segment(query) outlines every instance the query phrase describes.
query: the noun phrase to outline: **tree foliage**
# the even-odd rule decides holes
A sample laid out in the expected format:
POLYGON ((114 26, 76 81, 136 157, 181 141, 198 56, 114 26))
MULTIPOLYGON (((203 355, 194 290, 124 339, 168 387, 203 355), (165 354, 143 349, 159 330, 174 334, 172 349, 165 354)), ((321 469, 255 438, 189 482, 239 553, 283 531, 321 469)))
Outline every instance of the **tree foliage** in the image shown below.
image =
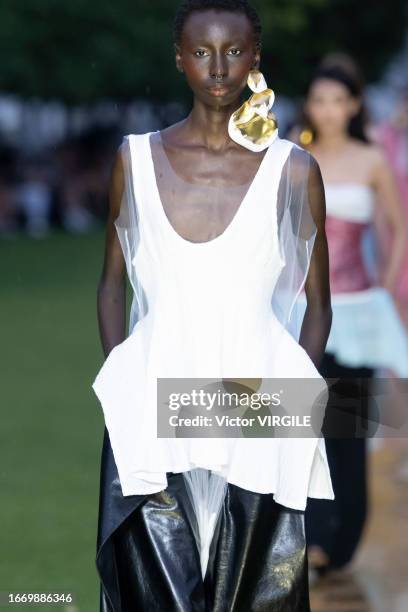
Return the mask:
MULTIPOLYGON (((69 103, 92 102, 103 97, 112 97, 122 100, 146 96, 156 100, 184 99, 189 95, 182 76, 175 70, 172 40, 172 20, 178 0, 155 0, 143 3, 139 0, 102 0, 98 3, 86 0, 2 0, 0 11, 0 48, 3 61, 0 73, 0 88, 4 91, 45 98, 60 98, 69 103)), ((303 89, 312 69, 324 53, 335 50, 349 51, 361 64, 368 80, 376 79, 390 58, 401 46, 406 25, 405 0, 372 0, 368 3, 355 0, 253 0, 260 12, 264 31, 263 40, 262 69, 273 89, 287 95, 297 94, 303 89)))

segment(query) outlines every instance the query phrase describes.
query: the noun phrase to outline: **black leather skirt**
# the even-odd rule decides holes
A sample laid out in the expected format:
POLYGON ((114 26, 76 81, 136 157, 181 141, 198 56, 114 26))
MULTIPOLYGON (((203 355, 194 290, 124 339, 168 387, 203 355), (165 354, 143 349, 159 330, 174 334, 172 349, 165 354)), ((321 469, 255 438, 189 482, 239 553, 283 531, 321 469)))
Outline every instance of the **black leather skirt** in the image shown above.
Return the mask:
POLYGON ((182 474, 167 472, 168 486, 164 491, 148 495, 123 496, 107 430, 105 426, 101 463, 100 493, 96 565, 100 580, 100 612, 310 612, 304 517, 304 511, 288 508, 274 501, 272 494, 255 493, 229 483, 212 542, 207 570, 204 581, 201 573, 198 544, 194 536, 195 515, 190 503, 182 474))

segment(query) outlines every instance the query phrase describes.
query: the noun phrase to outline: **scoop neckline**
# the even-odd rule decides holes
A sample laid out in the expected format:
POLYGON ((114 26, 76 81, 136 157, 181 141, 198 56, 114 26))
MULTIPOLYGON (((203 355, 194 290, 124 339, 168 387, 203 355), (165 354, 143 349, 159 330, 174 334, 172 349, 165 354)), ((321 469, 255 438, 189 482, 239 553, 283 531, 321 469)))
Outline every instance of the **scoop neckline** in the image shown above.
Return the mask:
POLYGON ((178 233, 171 223, 165 211, 158 186, 154 164, 150 136, 155 133, 160 132, 160 130, 145 133, 145 142, 148 154, 149 166, 153 183, 154 195, 154 200, 158 210, 159 215, 168 234, 175 242, 188 248, 198 250, 220 245, 225 241, 233 234, 234 230, 238 225, 239 220, 243 215, 248 206, 253 192, 266 165, 267 158, 270 154, 270 150, 273 144, 269 145, 263 158, 239 206, 230 222, 221 234, 209 240, 198 242, 194 242, 185 238, 178 233))

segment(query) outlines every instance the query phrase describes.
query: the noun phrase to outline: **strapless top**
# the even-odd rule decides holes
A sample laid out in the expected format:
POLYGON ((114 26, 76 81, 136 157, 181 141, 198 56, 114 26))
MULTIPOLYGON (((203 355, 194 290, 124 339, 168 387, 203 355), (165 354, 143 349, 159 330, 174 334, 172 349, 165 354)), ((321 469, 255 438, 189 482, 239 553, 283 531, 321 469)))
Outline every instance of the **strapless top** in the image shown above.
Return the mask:
POLYGON ((370 186, 365 184, 353 182, 325 182, 326 210, 327 214, 333 217, 358 223, 369 223, 373 217, 375 198, 375 190, 370 186))
MULTIPOLYGON (((370 186, 357 183, 325 183, 326 207, 326 231, 328 240, 330 264, 330 281, 332 298, 333 318, 326 351, 335 355, 337 362, 349 367, 389 368, 395 375, 404 378, 408 376, 408 336, 391 295, 381 287, 373 286, 369 277, 366 256, 363 246, 363 236, 371 223, 374 211, 375 192, 370 186)), ((306 304, 306 295, 302 293, 299 300, 299 309, 297 313, 299 320, 303 320, 306 304)))
POLYGON ((373 218, 375 199, 375 191, 368 185, 353 182, 335 183, 325 183, 326 207, 326 231, 328 243, 330 264, 330 281, 332 294, 347 292, 358 291, 371 287, 371 283, 362 248, 363 237, 373 218))

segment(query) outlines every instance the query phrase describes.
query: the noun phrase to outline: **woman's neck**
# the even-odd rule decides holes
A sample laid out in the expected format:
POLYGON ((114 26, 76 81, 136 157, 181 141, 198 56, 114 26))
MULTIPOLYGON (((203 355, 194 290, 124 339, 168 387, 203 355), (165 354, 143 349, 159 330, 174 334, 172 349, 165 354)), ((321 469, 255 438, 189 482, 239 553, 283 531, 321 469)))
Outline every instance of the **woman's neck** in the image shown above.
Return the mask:
POLYGON ((317 137, 316 141, 316 145, 319 149, 324 150, 330 152, 335 152, 343 149, 345 145, 349 142, 350 138, 347 133, 342 132, 335 134, 322 134, 317 137))
POLYGON ((209 149, 213 151, 220 152, 232 146, 235 148, 235 144, 228 134, 228 123, 231 115, 239 106, 239 101, 226 106, 215 108, 211 108, 195 101, 192 109, 185 121, 184 128, 191 138, 197 143, 201 143, 209 149))

